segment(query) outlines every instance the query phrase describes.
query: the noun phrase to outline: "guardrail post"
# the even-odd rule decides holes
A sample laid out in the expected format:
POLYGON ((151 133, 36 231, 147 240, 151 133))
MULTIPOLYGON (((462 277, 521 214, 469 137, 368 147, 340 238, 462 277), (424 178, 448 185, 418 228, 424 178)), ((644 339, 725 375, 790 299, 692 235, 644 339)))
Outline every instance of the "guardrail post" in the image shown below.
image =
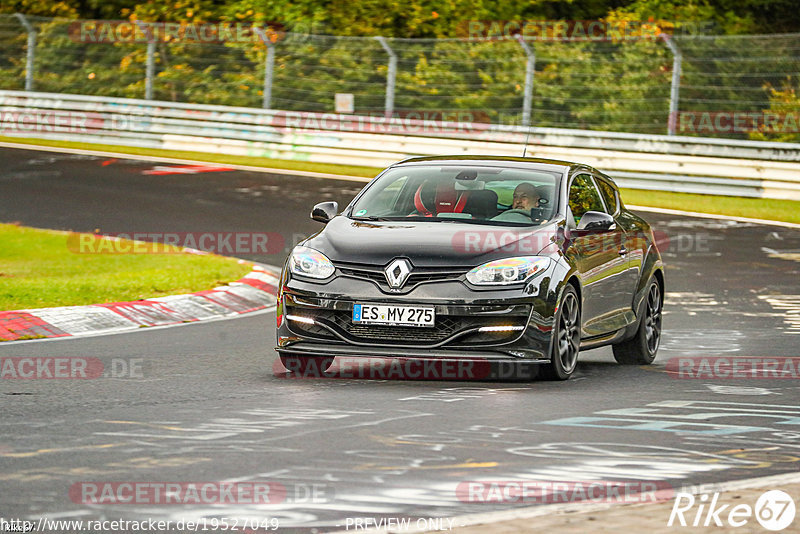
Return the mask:
POLYGON ((19 20, 21 24, 25 29, 27 33, 26 62, 25 91, 33 91, 34 79, 34 66, 36 42, 36 30, 22 13, 14 13, 15 17, 19 20))
POLYGON ((524 40, 521 34, 518 34, 518 41, 527 56, 526 67, 522 119, 522 126, 529 126, 531 121, 532 100, 535 65, 535 55, 534 51, 524 40))
POLYGON ((386 86, 385 105, 385 116, 388 118, 392 116, 394 104, 395 82, 397 66, 397 56, 388 44, 383 36, 376 36, 375 39, 378 40, 381 45, 388 55, 389 60, 386 86))
POLYGON ((675 135, 679 102, 679 94, 682 60, 682 54, 672 38, 667 34, 661 33, 659 36, 663 39, 669 48, 673 55, 673 64, 670 97, 670 104, 668 124, 668 135, 675 135))

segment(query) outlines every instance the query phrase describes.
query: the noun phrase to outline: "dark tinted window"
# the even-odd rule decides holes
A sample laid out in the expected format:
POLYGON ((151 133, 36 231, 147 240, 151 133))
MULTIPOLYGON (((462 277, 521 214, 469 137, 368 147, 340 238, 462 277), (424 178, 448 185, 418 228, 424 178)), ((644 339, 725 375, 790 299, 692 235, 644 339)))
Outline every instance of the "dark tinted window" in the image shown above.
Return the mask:
POLYGON ((569 199, 569 206, 577 225, 585 212, 590 211, 596 211, 603 212, 605 211, 599 194, 590 176, 585 174, 580 174, 574 179, 570 188, 569 199))
POLYGON ((608 213, 612 215, 617 212, 617 199, 615 190, 611 184, 602 179, 596 179, 596 182, 602 195, 608 209, 608 213))

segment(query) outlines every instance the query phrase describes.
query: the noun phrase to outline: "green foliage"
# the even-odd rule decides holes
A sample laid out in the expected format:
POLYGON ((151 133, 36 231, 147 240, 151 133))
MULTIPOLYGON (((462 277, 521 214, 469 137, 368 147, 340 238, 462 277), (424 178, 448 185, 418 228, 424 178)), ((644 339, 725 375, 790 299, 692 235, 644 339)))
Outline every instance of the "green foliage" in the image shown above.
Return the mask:
MULTIPOLYGON (((789 0, 618 0, 574 0, 567 2, 544 0, 411 0, 403 3, 396 0, 232 0, 153 0, 132 4, 116 0, 2 0, 0 13, 24 12, 36 15, 200 24, 221 22, 269 25, 275 30, 275 65, 271 102, 273 108, 301 111, 333 112, 334 93, 354 93, 357 113, 379 112, 384 106, 388 56, 373 36, 386 36, 398 57, 395 109, 399 111, 469 111, 480 120, 520 125, 524 88, 526 55, 515 40, 468 41, 463 39, 468 21, 602 20, 620 27, 643 25, 673 34, 684 55, 680 107, 681 111, 751 111, 769 108, 791 97, 773 89, 787 73, 797 73, 797 38, 784 36, 695 39, 693 33, 768 33, 775 28, 800 29, 799 12, 789 0)), ((665 133, 668 118, 672 55, 662 39, 569 42, 530 41, 536 55, 532 123, 537 126, 665 133)), ((263 95, 266 47, 262 41, 189 42, 166 39, 156 45, 154 99, 260 108, 263 95)), ((32 18, 37 28, 35 90, 139 98, 145 93, 146 42, 80 43, 69 32, 69 20, 32 18)), ((0 89, 21 89, 24 83, 26 35, 15 18, 0 15, 0 89)))
POLYGON ((754 140, 785 142, 800 142, 800 98, 797 88, 791 84, 791 80, 787 79, 782 84, 782 89, 777 89, 768 84, 766 88, 769 93, 769 108, 765 110, 765 116, 773 115, 775 119, 773 125, 763 123, 759 131, 750 133, 750 138, 754 140))
POLYGON ((335 35, 383 35, 389 37, 420 38, 457 37, 460 24, 470 20, 595 20, 616 15, 634 15, 646 19, 673 21, 677 24, 700 21, 713 23, 713 33, 735 34, 756 33, 786 33, 800 30, 800 13, 795 0, 695 0, 691 2, 676 0, 572 0, 564 2, 553 0, 449 0, 361 0, 236 0, 229 2, 218 0, 151 0, 134 4, 120 0, 3 0, 0 4, 0 13, 18 12, 38 16, 95 19, 123 19, 133 16, 139 20, 166 21, 275 21, 295 31, 326 30, 314 32, 335 35))
POLYGON ((88 14, 82 8, 80 0, 3 0, 0 3, 0 13, 22 13, 28 15, 50 17, 79 18, 88 14))

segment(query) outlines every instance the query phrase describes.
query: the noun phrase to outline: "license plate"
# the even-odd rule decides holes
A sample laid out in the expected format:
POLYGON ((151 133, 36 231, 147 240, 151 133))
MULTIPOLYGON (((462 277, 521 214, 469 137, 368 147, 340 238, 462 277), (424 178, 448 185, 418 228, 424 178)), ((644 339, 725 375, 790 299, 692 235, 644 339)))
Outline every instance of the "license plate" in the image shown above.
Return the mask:
POLYGON ((402 326, 417 327, 433 327, 435 319, 435 312, 433 307, 410 306, 380 305, 364 304, 355 304, 353 310, 352 320, 354 324, 368 324, 402 326))

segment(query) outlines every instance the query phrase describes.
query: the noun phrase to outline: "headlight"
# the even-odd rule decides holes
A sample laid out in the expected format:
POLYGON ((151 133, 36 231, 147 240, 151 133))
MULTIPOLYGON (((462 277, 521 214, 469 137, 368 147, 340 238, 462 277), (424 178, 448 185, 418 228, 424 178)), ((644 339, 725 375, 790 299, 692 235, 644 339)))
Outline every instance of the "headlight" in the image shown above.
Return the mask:
POLYGON ((293 249, 289 259, 289 266, 291 274, 318 279, 325 279, 329 277, 334 273, 335 269, 333 265, 327 257, 322 253, 310 248, 302 246, 298 246, 293 249))
POLYGON ((550 265, 550 259, 546 257, 532 256, 501 259, 489 262, 473 269, 467 273, 466 277, 469 282, 475 285, 504 285, 521 283, 543 271, 550 265))

